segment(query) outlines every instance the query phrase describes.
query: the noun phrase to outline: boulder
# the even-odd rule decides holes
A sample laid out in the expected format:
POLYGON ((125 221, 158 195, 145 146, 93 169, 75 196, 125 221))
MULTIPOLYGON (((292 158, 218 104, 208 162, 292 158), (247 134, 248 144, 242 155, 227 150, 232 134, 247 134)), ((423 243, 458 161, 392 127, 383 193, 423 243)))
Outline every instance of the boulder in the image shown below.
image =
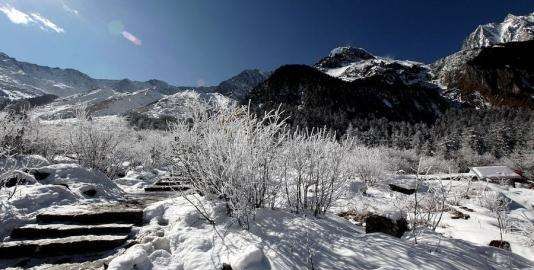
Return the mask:
POLYGON ((12 187, 18 185, 29 185, 36 184, 36 179, 31 175, 27 173, 20 171, 16 170, 12 170, 0 175, 0 187, 8 187, 6 188, 12 187))
POLYGON ((492 240, 489 244, 489 246, 495 247, 509 251, 511 251, 511 247, 509 242, 500 240, 492 240))
POLYGON ((450 214, 451 219, 464 219, 466 220, 470 218, 470 216, 454 209, 449 212, 450 214))
POLYGON ((389 184, 390 189, 393 191, 402 193, 408 195, 414 194, 416 190, 415 187, 411 187, 405 186, 398 184, 389 184))
POLYGON ((37 170, 38 169, 32 169, 28 170, 28 173, 34 176, 37 181, 40 181, 46 179, 49 175, 50 177, 50 173, 37 170))
POLYGON ((372 214, 365 219, 366 225, 365 229, 367 234, 368 233, 381 232, 392 236, 400 238, 408 229, 408 223, 405 217, 401 217, 397 219, 376 215, 372 214))

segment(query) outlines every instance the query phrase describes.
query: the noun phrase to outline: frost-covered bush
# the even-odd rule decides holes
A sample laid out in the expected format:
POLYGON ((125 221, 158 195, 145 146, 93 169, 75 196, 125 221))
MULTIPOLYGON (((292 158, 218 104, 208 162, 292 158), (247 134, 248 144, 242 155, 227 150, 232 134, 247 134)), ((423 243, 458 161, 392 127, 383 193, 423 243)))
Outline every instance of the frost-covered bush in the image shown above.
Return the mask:
POLYGON ((500 240, 503 241, 503 234, 509 230, 510 226, 510 219, 508 215, 508 208, 511 202, 510 199, 500 192, 487 189, 484 189, 480 194, 478 200, 480 206, 484 207, 490 211, 492 215, 496 218, 500 234, 500 240))
POLYGON ((80 109, 77 113, 77 120, 75 125, 69 136, 68 151, 73 156, 77 163, 85 167, 101 171, 109 176, 115 176, 118 169, 121 164, 120 155, 117 150, 118 146, 121 142, 123 134, 120 133, 124 130, 115 129, 111 126, 96 125, 85 113, 85 109, 80 109))
POLYGON ((281 143, 286 137, 285 127, 278 112, 272 112, 260 117, 256 117, 243 108, 232 108, 218 113, 211 113, 207 110, 195 112, 192 121, 182 121, 176 124, 172 129, 174 140, 172 151, 174 160, 176 159, 175 173, 184 175, 191 179, 194 187, 211 198, 219 198, 226 201, 229 215, 236 217, 242 225, 248 225, 248 219, 254 215, 256 208, 273 204, 278 191, 276 169, 277 152, 281 143))
POLYGON ((25 145, 24 141, 24 137, 29 121, 26 114, 24 113, 12 111, 0 111, 0 154, 17 154, 23 152, 25 145))
POLYGON ((168 132, 157 130, 132 130, 128 128, 129 136, 125 136, 124 138, 117 147, 117 158, 131 164, 131 166, 142 166, 146 169, 159 168, 165 167, 171 164, 170 151, 170 146, 173 139, 172 134, 168 132))
POLYGON ((174 140, 172 150, 172 159, 176 161, 173 173, 183 175, 192 180, 194 188, 212 199, 220 199, 226 202, 229 215, 234 216, 243 225, 247 225, 249 219, 253 217, 257 208, 278 206, 287 208, 296 212, 309 211, 316 215, 324 213, 336 198, 347 175, 346 157, 349 147, 337 141, 335 135, 324 130, 288 132, 277 110, 260 117, 253 115, 245 108, 237 107, 216 112, 208 110, 196 112, 191 120, 178 122, 172 129, 174 140))
POLYGON ((387 161, 387 157, 382 148, 372 148, 360 145, 354 145, 347 143, 347 146, 350 146, 350 150, 348 153, 347 158, 348 168, 350 172, 362 181, 368 186, 378 185, 380 180, 384 180, 388 166, 387 161))
POLYGON ((286 196, 287 206, 297 212, 308 210, 312 211, 314 215, 322 214, 329 208, 331 204, 338 196, 349 174, 347 174, 347 159, 350 147, 345 144, 341 144, 336 141, 335 134, 323 130, 319 130, 315 132, 294 132, 283 145, 282 157, 281 162, 283 184, 286 196))

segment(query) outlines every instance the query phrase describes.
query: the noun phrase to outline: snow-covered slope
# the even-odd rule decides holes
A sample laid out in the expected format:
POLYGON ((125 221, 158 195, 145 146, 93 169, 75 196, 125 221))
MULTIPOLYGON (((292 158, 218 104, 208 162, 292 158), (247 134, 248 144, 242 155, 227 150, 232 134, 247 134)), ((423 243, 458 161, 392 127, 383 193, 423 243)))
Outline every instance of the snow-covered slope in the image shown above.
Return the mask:
POLYGON ((151 117, 157 118, 163 116, 170 116, 179 119, 183 119, 189 117, 195 108, 198 108, 207 103, 216 108, 225 108, 235 101, 219 93, 202 93, 192 90, 188 90, 165 97, 156 102, 138 110, 140 112, 151 117))
POLYGON ((462 49, 470 49, 482 47, 487 47, 501 43, 525 41, 534 39, 534 12, 524 16, 517 16, 510 14, 500 23, 490 23, 478 26, 475 31, 471 33, 463 43, 462 49))
POLYGON ((98 87, 96 81, 85 74, 73 69, 66 69, 52 68, 19 61, 3 53, 0 53, 0 96, 10 99, 17 99, 34 97, 46 94, 50 94, 58 96, 65 96, 78 93, 98 87))
POLYGON ((144 82, 134 81, 127 79, 117 80, 95 79, 77 70, 69 69, 53 68, 19 61, 3 53, 0 53, 0 99, 15 100, 24 99, 42 96, 48 94, 60 97, 65 97, 77 94, 81 94, 98 89, 103 89, 114 90, 118 92, 133 92, 150 88, 154 89, 163 94, 172 94, 179 91, 183 88, 171 85, 165 82, 157 80, 151 80, 144 82))
POLYGON ((427 82, 431 79, 430 68, 421 63, 410 61, 404 61, 391 59, 375 56, 360 48, 348 47, 339 47, 332 50, 328 56, 320 60, 314 67, 333 77, 339 78, 346 81, 353 81, 358 79, 369 78, 379 76, 389 84, 393 84, 399 82, 408 85, 423 83, 427 82))
POLYGON ((75 116, 75 109, 85 107, 88 112, 94 116, 117 115, 122 115, 131 111, 141 108, 157 101, 165 96, 154 88, 136 91, 131 93, 122 93, 108 89, 100 89, 92 91, 86 94, 79 94, 59 99, 50 104, 36 109, 35 114, 41 118, 46 119, 54 119, 71 118, 75 116))

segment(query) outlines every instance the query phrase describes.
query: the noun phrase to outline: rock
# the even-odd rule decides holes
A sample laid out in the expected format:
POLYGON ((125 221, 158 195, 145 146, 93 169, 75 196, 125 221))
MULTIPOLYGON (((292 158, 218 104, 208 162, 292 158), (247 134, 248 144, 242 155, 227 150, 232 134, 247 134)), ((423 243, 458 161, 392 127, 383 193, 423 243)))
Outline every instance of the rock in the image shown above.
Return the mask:
POLYGON ((50 176, 50 173, 46 172, 43 172, 36 169, 32 169, 28 171, 28 173, 34 176, 37 181, 41 181, 45 179, 49 176, 50 176))
POLYGON ((97 190, 93 187, 94 188, 89 188, 85 190, 81 191, 83 195, 87 196, 88 197, 95 197, 97 193, 97 190))
POLYGON ((489 246, 495 247, 509 251, 511 251, 511 247, 509 242, 500 240, 492 240, 489 244, 489 246))
POLYGON ((224 263, 223 262, 222 269, 223 270, 232 270, 232 268, 230 264, 224 263))
POLYGON ((464 206, 460 206, 459 208, 466 211, 470 212, 474 212, 474 210, 470 208, 464 206))
POLYGON ((14 170, 15 171, 10 171, 0 175, 0 187, 12 187, 18 185, 31 185, 36 183, 36 179, 31 175, 22 171, 14 170))
POLYGON ((407 220, 403 217, 395 220, 390 218, 372 214, 365 219, 366 223, 366 233, 370 233, 379 232, 387 234, 396 237, 400 238, 408 229, 408 225, 407 220))
POLYGON ((393 191, 402 193, 408 195, 414 194, 416 190, 414 187, 410 187, 404 186, 397 184, 389 184, 390 189, 393 191))
POLYGON ((354 210, 351 210, 347 211, 341 212, 337 214, 338 216, 348 220, 350 221, 354 221, 357 224, 361 224, 365 222, 366 218, 370 215, 372 215, 373 214, 366 211, 364 212, 358 212, 354 210))
POLYGON ((44 257, 75 254, 85 254, 106 251, 122 245, 126 242, 128 236, 116 235, 89 235, 85 236, 73 236, 61 238, 44 239, 23 241, 13 241, 0 243, 0 258, 3 259, 29 257, 44 257))
POLYGON ((470 216, 459 211, 455 210, 451 210, 450 213, 451 220, 452 219, 464 219, 466 220, 470 218, 470 216))

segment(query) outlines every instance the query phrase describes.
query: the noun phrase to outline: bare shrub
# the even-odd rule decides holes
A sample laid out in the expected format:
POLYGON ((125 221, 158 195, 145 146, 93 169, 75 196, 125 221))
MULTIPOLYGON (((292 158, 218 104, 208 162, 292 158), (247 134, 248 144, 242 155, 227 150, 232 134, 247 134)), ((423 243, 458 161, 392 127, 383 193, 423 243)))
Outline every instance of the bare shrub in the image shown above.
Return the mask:
POLYGON ((78 163, 82 166, 100 171, 111 177, 115 176, 121 162, 118 158, 117 148, 121 141, 121 130, 113 129, 112 126, 105 126, 97 125, 87 116, 85 108, 79 108, 77 111, 77 121, 69 137, 69 147, 68 151, 78 163))
POLYGON ((325 212, 339 195, 344 182, 347 176, 345 167, 348 147, 336 141, 335 134, 327 132, 326 130, 319 130, 315 132, 295 131, 284 144, 284 153, 281 158, 285 160, 283 174, 285 192, 288 207, 298 213, 304 210, 310 210, 316 216, 325 212))
POLYGON ((279 206, 286 207, 295 212, 311 211, 315 216, 324 213, 340 193, 346 174, 346 164, 345 159, 348 147, 336 141, 335 134, 323 130, 307 131, 299 130, 289 133, 279 111, 273 111, 259 117, 252 114, 245 108, 237 107, 226 110, 213 111, 209 110, 200 110, 194 113, 191 120, 178 122, 172 129, 174 139, 171 158, 175 161, 174 173, 183 175, 192 180, 194 188, 211 199, 220 199, 227 203, 228 214, 236 218, 240 224, 247 227, 257 208, 279 206))
POLYGON ((360 145, 355 145, 350 142, 350 150, 347 156, 348 170, 363 182, 367 187, 379 184, 379 181, 385 179, 385 173, 388 168, 387 159, 388 159, 382 148, 371 148, 360 145))
POLYGON ((511 226, 509 216, 507 215, 508 211, 508 207, 511 202, 511 200, 498 191, 494 191, 490 189, 486 188, 480 194, 478 199, 481 206, 487 208, 496 219, 499 230, 500 236, 500 240, 503 241, 503 234, 507 232, 511 226))
POLYGON ((194 187, 211 198, 220 198, 226 202, 229 215, 235 217, 241 225, 248 226, 249 219, 254 216, 256 208, 273 204, 277 195, 276 154, 280 144, 286 137, 285 127, 278 111, 269 113, 259 118, 251 114, 245 108, 233 108, 216 113, 211 113, 207 110, 195 112, 192 121, 180 121, 172 129, 173 135, 175 139, 172 150, 173 158, 176 159, 175 173, 185 175, 191 179, 194 187))
POLYGON ((25 112, 21 112, 23 113, 12 111, 0 111, 0 146, 3 152, 8 154, 21 153, 24 151, 25 145, 24 140, 25 132, 27 132, 27 127, 29 120, 25 112))

